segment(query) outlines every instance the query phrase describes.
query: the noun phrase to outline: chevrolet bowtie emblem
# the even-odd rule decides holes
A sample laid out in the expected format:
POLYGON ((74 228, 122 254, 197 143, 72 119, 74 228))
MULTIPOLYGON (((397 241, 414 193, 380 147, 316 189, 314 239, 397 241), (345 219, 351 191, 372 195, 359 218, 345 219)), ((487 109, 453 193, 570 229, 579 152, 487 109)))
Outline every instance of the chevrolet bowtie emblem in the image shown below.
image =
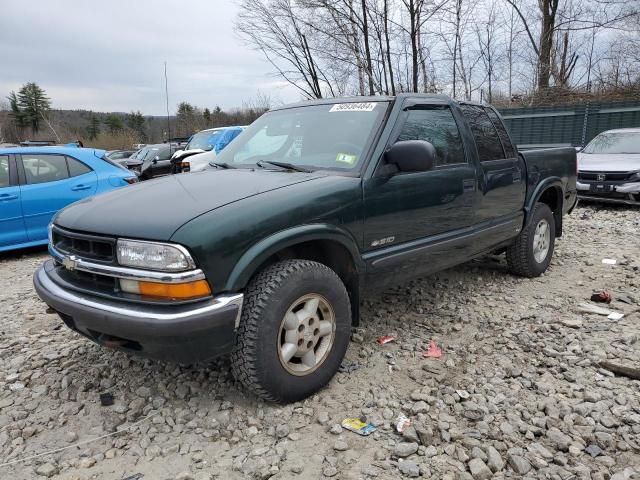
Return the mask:
POLYGON ((597 180, 600 181, 605 181, 606 179, 606 174, 597 174, 597 180))
POLYGON ((76 257, 72 255, 73 256, 65 256, 62 261, 63 266, 67 269, 71 271, 73 271, 77 266, 78 262, 76 257))

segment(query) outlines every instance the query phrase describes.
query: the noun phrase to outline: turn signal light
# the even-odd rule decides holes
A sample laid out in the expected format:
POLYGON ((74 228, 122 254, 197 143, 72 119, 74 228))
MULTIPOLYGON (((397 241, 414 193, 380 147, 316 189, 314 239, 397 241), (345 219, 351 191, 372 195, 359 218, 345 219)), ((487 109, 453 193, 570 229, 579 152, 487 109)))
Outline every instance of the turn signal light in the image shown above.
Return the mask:
POLYGON ((208 296, 211 292, 208 282, 205 280, 200 280, 184 283, 162 283, 141 281, 121 280, 120 283, 122 290, 129 293, 136 293, 148 297, 168 299, 182 300, 208 296))

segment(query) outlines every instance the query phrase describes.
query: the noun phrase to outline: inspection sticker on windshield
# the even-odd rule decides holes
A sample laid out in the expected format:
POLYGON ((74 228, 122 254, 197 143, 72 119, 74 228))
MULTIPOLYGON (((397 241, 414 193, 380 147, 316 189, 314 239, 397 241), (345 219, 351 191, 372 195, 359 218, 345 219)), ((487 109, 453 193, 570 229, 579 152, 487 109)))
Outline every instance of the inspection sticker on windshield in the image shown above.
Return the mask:
POLYGON ((373 111, 376 106, 376 103, 372 102, 370 103, 349 103, 337 104, 333 105, 329 112, 345 112, 364 111, 368 112, 373 111))
POLYGON ((336 162, 345 163, 351 165, 355 164, 357 157, 358 156, 344 153, 338 153, 336 157, 336 162))

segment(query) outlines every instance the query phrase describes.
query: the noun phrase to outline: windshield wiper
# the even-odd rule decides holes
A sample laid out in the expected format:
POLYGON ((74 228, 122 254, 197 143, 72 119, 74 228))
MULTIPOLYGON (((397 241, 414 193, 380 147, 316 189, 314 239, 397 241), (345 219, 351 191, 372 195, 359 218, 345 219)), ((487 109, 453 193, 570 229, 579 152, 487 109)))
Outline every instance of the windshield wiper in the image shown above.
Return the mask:
POLYGON ((233 169, 237 168, 225 162, 209 162, 210 167, 211 166, 214 166, 218 168, 227 169, 233 169))
POLYGON ((255 164, 262 168, 266 168, 263 164, 268 164, 276 166, 285 169, 306 173, 310 173, 313 171, 290 163, 284 162, 273 161, 265 160, 260 160, 255 164))

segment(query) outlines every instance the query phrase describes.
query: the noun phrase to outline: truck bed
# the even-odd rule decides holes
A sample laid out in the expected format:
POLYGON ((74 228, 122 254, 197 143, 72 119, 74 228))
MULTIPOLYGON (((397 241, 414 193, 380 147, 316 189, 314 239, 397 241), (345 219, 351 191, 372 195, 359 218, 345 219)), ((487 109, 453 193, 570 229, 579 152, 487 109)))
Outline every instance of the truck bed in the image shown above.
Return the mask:
MULTIPOLYGON (((528 204, 538 184, 544 179, 551 181, 555 179, 559 180, 563 186, 563 190, 568 195, 575 194, 576 190, 577 170, 577 161, 576 152, 573 147, 560 147, 544 149, 526 150, 518 152, 524 157, 527 170, 527 195, 525 204, 528 204)), ((565 210, 572 207, 565 202, 565 210)))

